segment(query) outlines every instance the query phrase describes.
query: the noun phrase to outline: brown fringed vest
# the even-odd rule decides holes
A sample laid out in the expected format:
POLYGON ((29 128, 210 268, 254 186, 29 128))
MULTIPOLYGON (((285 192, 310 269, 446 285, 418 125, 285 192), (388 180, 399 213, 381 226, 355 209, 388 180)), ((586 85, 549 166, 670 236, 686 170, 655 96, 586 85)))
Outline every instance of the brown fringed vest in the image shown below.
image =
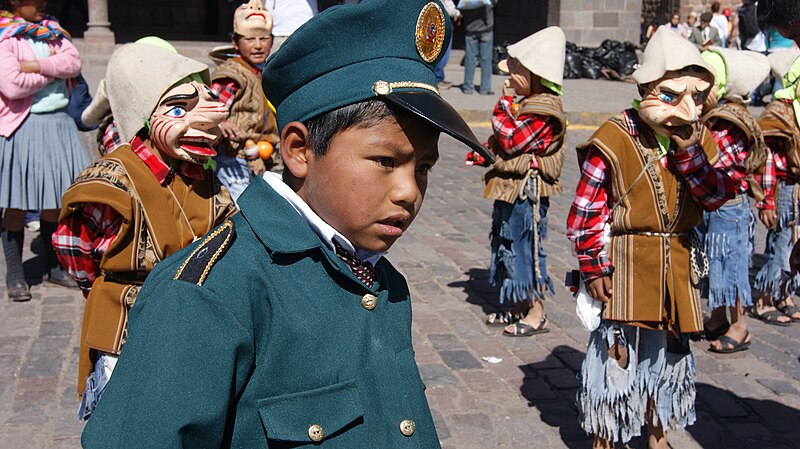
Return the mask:
MULTIPOLYGON (((643 171, 649 158, 657 158, 658 146, 654 136, 641 121, 636 122, 640 132, 632 136, 623 116, 616 116, 601 126, 587 142, 577 147, 581 162, 589 148, 596 148, 608 163, 608 180, 610 188, 610 205, 620 204, 612 215, 609 256, 615 270, 612 276, 612 297, 605 305, 602 318, 653 329, 672 328, 681 332, 697 332, 703 329, 702 314, 698 292, 692 284, 690 272, 690 250, 684 238, 702 219, 702 211, 692 198, 682 178, 665 169, 658 160, 652 163, 637 183, 633 182, 643 171), (629 189, 628 196, 620 198, 629 189)), ((708 130, 703 128, 701 142, 707 157, 712 165, 716 162, 717 154, 716 143, 708 130)))
POLYGON ((556 118, 553 141, 541 155, 536 156, 531 153, 524 153, 511 157, 502 150, 496 147, 496 142, 492 136, 489 140, 490 148, 497 157, 492 169, 484 175, 483 179, 486 184, 483 198, 503 201, 512 204, 519 198, 524 185, 530 176, 538 177, 541 181, 539 197, 547 197, 559 194, 563 190, 558 179, 560 175, 566 155, 566 151, 563 145, 566 131, 566 118, 563 111, 561 99, 557 95, 542 93, 523 100, 517 113, 517 117, 526 114, 532 114, 556 118), (535 156, 538 164, 538 172, 530 173, 532 161, 535 156))
MULTIPOLYGON (((226 141, 225 152, 226 156, 231 157, 239 153, 247 139, 251 139, 256 142, 260 140, 266 140, 274 145, 278 143, 279 139, 275 115, 270 111, 267 105, 267 98, 261 84, 261 79, 254 73, 252 68, 240 57, 235 57, 227 60, 218 66, 212 76, 212 81, 223 79, 230 79, 236 82, 239 87, 231 107, 229 120, 241 130, 243 137, 238 141, 226 141)), ((243 153, 238 155, 243 157, 243 153)))
POLYGON ((128 310, 134 303, 143 282, 156 263, 191 243, 195 236, 202 236, 235 212, 235 206, 227 191, 219 185, 213 173, 207 172, 204 180, 195 180, 175 175, 166 187, 162 186, 142 160, 134 153, 129 145, 124 145, 86 168, 64 194, 60 221, 80 209, 84 203, 104 204, 111 207, 122 216, 123 222, 119 232, 100 261, 101 274, 93 284, 85 304, 79 358, 78 394, 82 395, 86 378, 92 370, 91 348, 118 356, 125 340, 128 310))
POLYGON ((793 108, 791 104, 787 102, 777 100, 769 103, 759 118, 758 123, 762 131, 764 138, 768 139, 772 138, 780 141, 785 145, 787 162, 789 173, 795 180, 800 179, 800 130, 797 124, 793 108))
POLYGON ((731 102, 726 102, 709 111, 703 117, 703 121, 709 129, 714 129, 719 122, 728 122, 745 133, 747 140, 746 149, 748 153, 742 165, 748 175, 746 179, 750 187, 750 192, 755 199, 759 201, 764 198, 764 192, 754 177, 750 176, 755 173, 763 173, 766 163, 768 152, 761 129, 755 119, 743 104, 731 102))

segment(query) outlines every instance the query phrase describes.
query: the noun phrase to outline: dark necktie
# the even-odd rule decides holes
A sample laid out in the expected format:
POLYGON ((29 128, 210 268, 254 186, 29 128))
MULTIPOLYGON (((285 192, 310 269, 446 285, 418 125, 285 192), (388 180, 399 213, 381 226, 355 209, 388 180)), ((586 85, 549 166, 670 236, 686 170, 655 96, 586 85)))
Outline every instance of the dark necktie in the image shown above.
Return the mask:
POLYGON ((375 279, 375 271, 373 265, 370 263, 361 261, 345 250, 336 242, 334 240, 334 245, 336 250, 336 254, 346 263, 356 277, 369 288, 371 288, 375 279))

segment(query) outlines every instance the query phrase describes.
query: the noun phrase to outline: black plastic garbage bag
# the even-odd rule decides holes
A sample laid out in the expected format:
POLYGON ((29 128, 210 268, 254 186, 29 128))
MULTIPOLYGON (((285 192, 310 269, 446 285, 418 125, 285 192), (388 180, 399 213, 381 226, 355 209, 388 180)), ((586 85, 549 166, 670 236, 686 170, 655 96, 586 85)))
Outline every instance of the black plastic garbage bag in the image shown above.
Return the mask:
POLYGON ((621 75, 626 77, 631 75, 634 71, 635 67, 638 63, 638 58, 633 44, 629 42, 625 42, 622 51, 619 55, 619 62, 620 66, 618 71, 621 75))
POLYGON ((597 79, 602 76, 601 72, 602 66, 600 62, 592 58, 582 57, 582 65, 583 69, 581 73, 583 78, 597 79))

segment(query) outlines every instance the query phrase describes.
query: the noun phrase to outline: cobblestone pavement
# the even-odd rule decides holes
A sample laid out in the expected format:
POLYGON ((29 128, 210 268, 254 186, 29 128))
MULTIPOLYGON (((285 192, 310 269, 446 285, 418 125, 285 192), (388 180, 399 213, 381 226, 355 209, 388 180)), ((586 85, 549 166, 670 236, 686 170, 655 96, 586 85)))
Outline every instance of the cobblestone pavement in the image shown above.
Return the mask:
MULTIPOLYGON (((569 156, 563 179, 567 192, 552 201, 549 224, 548 265, 556 283, 556 295, 546 303, 552 332, 528 338, 504 338, 499 328, 487 328, 482 322, 485 313, 494 310, 497 292, 487 284, 488 240, 491 204, 482 198, 481 169, 462 165, 465 150, 453 140, 442 137, 442 159, 432 173, 431 186, 420 217, 387 257, 409 278, 414 300, 414 342, 418 361, 443 445, 446 449, 537 448, 590 448, 590 439, 579 429, 574 405, 577 374, 588 338, 574 314, 574 302, 563 284, 564 273, 575 265, 564 236, 564 222, 578 174, 574 156, 569 156), (483 357, 500 357, 501 363, 487 363, 483 357)), ((77 350, 83 299, 78 292, 35 285, 32 302, 11 304, 0 290, 0 448, 77 448, 82 427, 75 419, 75 383, 77 350)), ((694 344, 698 369, 697 423, 686 431, 669 435, 674 448, 791 448, 800 440, 800 371, 798 367, 800 324, 783 329, 751 320, 752 350, 727 357, 708 353, 706 342, 694 344)), ((570 130, 569 148, 589 137, 589 129, 570 130)), ((33 280, 38 258, 26 248, 27 269, 33 280)), ((763 248, 764 229, 759 229, 757 253, 763 248)), ((641 441, 633 441, 630 447, 641 447, 641 441)), ((487 129, 478 129, 478 135, 486 135, 487 129)))

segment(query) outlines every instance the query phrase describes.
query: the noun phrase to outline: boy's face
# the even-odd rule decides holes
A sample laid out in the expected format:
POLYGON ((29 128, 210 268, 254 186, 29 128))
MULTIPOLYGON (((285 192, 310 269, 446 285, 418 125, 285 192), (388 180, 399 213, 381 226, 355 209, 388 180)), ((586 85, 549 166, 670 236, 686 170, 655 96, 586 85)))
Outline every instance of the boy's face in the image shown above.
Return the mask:
POLYGON ((375 125, 350 128, 335 135, 325 155, 320 157, 309 150, 307 171, 300 194, 313 210, 324 220, 347 238, 355 247, 372 252, 386 252, 409 226, 419 211, 426 191, 429 171, 438 159, 438 132, 419 119, 404 115, 398 121, 388 118, 375 125))
POLYGON ((226 106, 215 99, 208 87, 193 81, 175 86, 162 96, 150 119, 151 127, 150 138, 157 150, 167 157, 203 165, 211 157, 215 156, 216 152, 213 147, 220 135, 219 124, 228 117, 229 112, 226 106))
POLYGON ((237 39, 233 39, 233 44, 235 49, 242 57, 245 61, 252 65, 256 65, 263 64, 267 59, 270 53, 273 41, 272 35, 265 35, 267 36, 251 37, 246 37, 242 36, 237 39))
POLYGON ((665 76, 642 87, 642 98, 639 109, 639 117, 660 136, 668 137, 674 135, 679 129, 697 122, 702 113, 704 103, 711 87, 710 76, 706 71, 684 70, 667 72, 665 76))
POLYGON ((510 58, 507 63, 508 65, 509 87, 513 88, 516 93, 525 97, 530 96, 533 91, 532 86, 532 73, 526 68, 515 58, 510 58))

